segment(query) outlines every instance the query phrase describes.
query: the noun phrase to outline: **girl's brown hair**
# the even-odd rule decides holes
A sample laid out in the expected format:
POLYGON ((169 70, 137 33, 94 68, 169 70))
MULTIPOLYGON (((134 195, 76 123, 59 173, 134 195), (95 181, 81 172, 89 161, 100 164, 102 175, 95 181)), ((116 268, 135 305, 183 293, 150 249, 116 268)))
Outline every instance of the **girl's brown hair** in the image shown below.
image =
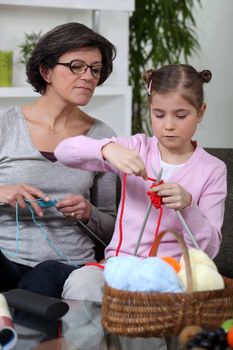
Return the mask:
POLYGON ((208 70, 204 70, 199 72, 191 66, 186 64, 172 64, 170 65, 166 65, 157 70, 149 70, 145 72, 143 77, 146 83, 148 88, 149 102, 151 102, 151 95, 153 92, 161 94, 166 94, 174 92, 179 92, 184 99, 186 100, 198 110, 201 106, 203 102, 204 98, 203 83, 208 83, 212 77, 212 73, 208 70))

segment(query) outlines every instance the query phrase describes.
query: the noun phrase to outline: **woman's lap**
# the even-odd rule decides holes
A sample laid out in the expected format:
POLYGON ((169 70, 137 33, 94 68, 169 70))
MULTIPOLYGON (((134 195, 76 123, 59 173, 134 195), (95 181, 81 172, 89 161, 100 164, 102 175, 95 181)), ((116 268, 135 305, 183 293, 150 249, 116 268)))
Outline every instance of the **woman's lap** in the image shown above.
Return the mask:
POLYGON ((77 268, 70 265, 55 261, 49 260, 37 265, 29 272, 23 276, 18 285, 18 288, 26 289, 26 290, 48 296, 60 298, 62 293, 63 286, 70 273, 77 268))
POLYGON ((50 260, 40 263, 34 267, 31 267, 13 262, 10 260, 0 251, 0 287, 1 291, 6 291, 15 288, 21 288, 44 295, 54 297, 61 297, 63 286, 70 273, 76 268, 70 265, 55 261, 50 260))

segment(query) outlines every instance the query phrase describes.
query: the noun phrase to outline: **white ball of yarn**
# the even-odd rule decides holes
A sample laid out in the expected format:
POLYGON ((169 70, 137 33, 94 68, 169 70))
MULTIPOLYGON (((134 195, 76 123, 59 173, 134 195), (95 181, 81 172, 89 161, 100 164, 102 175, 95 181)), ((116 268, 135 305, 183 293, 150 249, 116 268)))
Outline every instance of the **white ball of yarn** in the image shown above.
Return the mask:
MULTIPOLYGON (((203 251, 199 249, 193 248, 191 248, 187 251, 189 252, 190 262, 191 266, 198 263, 204 264, 209 266, 216 270, 217 270, 217 268, 215 264, 211 258, 203 251)), ((180 266, 182 270, 185 266, 183 255, 180 260, 180 266)))
MULTIPOLYGON (((218 272, 217 270, 212 268, 212 266, 207 265, 199 263, 197 263, 192 266, 191 265, 192 273, 193 291, 201 291, 214 290, 223 289, 224 287, 224 281, 222 277, 218 272)), ((178 278, 183 286, 186 291, 187 286, 185 270, 185 268, 183 268, 179 271, 178 276, 178 278)))

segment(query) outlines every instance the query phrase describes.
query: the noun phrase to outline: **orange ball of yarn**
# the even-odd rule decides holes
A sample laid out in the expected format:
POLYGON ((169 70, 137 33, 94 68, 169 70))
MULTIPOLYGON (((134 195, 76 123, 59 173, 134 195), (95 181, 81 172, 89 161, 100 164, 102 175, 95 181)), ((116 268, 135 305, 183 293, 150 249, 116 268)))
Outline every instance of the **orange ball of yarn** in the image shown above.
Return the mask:
POLYGON ((176 272, 177 273, 178 273, 180 269, 180 265, 178 261, 177 263, 177 260, 174 258, 170 256, 166 257, 162 257, 162 259, 173 267, 176 272))

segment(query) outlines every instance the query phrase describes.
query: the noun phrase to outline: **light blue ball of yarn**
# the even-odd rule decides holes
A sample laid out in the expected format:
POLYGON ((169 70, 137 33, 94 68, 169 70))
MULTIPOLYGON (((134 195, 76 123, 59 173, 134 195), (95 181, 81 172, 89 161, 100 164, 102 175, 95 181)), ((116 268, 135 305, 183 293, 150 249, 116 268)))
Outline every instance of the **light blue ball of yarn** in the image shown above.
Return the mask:
POLYGON ((183 292, 183 290, 179 283, 176 273, 173 268, 159 257, 150 257, 145 259, 139 264, 137 266, 137 270, 133 269, 128 279, 128 287, 130 291, 161 292, 183 292))
POLYGON ((104 274, 106 282, 113 288, 132 291, 155 292, 183 292, 183 289, 179 283, 176 273, 173 268, 159 257, 151 257, 144 259, 133 256, 126 257, 114 257, 109 259, 105 265, 104 274))
POLYGON ((128 278, 131 272, 141 259, 137 257, 133 256, 121 256, 119 257, 113 257, 107 260, 104 270, 104 276, 107 283, 107 284, 113 288, 124 290, 128 290, 128 278))

